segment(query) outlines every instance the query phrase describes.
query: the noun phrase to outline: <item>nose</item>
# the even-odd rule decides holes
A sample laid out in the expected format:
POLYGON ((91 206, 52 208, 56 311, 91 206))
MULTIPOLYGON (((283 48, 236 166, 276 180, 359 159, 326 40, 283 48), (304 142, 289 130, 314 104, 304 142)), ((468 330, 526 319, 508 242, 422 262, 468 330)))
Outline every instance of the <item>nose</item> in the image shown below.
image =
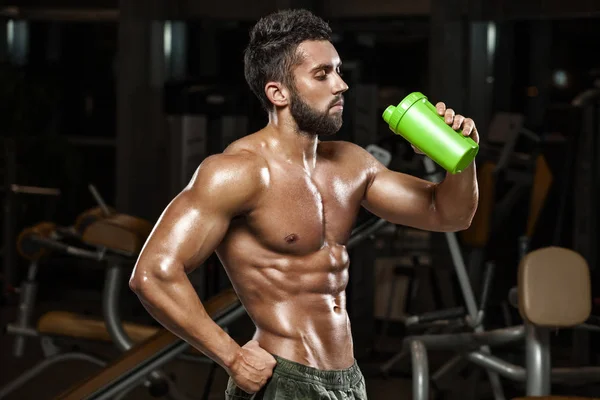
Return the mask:
POLYGON ((338 95, 343 93, 349 89, 349 87, 346 83, 342 78, 341 76, 336 74, 337 79, 336 79, 334 87, 334 95, 338 95))

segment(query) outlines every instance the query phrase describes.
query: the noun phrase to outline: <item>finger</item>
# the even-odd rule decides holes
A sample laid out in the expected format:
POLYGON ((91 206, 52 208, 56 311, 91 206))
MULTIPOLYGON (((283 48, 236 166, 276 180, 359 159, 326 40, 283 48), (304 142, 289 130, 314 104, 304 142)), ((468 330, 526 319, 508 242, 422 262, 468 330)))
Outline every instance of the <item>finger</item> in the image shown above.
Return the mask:
POLYGON ((270 357, 267 363, 268 367, 270 367, 272 370, 277 365, 277 361, 276 360, 270 353, 268 353, 270 357))
POLYGON ((449 108, 450 109, 446 109, 444 116, 445 118, 445 122, 448 124, 452 124, 454 119, 455 113, 453 109, 449 108))
POLYGON ((236 384, 242 391, 250 395, 251 395, 257 392, 257 390, 255 390, 247 384, 236 384))
POLYGON ((454 123, 453 121, 452 127, 455 131, 456 130, 460 129, 461 126, 465 120, 465 117, 461 115, 456 115, 454 118, 454 123))
POLYGON ((246 351, 241 352, 241 356, 245 364, 257 370, 261 370, 265 368, 265 363, 258 354, 256 354, 254 350, 250 350, 246 348, 246 351))
POLYGON ((263 371, 263 378, 265 381, 273 376, 273 369, 268 369, 270 370, 263 371))
POLYGON ((267 382, 267 381, 266 377, 259 382, 254 385, 253 390, 254 393, 258 392, 264 387, 267 382))
POLYGON ((470 118, 466 118, 464 121, 463 126, 463 135, 466 136, 470 136, 475 127, 474 121, 470 118))
POLYGON ((249 394, 253 394, 257 392, 260 388, 259 389, 258 385, 253 382, 246 379, 245 380, 244 382, 236 383, 237 386, 245 392, 249 394))
POLYGON ((269 353, 263 349, 259 348, 250 355, 247 360, 245 360, 248 365, 261 373, 265 373, 270 372, 274 369, 277 364, 276 359, 269 353))
POLYGON ((255 384, 248 381, 248 382, 241 383, 236 383, 237 388, 238 387, 244 392, 250 395, 254 394, 255 393, 259 390, 255 384))
POLYGON ((250 366, 246 365, 243 365, 242 367, 244 371, 241 375, 249 382, 253 384, 259 384, 261 380, 262 380, 264 376, 264 372, 258 372, 250 366))
POLYGON ((250 374, 243 378, 244 382, 244 386, 253 392, 259 391, 267 382, 271 378, 272 374, 262 374, 260 375, 250 374))
POLYGON ((446 106, 445 103, 441 102, 438 102, 436 105, 436 109, 438 113, 440 116, 444 116, 446 110, 446 106))

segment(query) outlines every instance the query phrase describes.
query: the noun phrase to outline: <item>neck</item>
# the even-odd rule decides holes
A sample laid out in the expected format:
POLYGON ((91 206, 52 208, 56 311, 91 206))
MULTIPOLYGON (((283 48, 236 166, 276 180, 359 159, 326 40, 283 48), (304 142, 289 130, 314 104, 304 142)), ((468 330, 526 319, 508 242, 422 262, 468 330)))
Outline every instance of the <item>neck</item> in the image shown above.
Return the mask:
POLYGON ((283 114, 284 113, 271 112, 269 115, 269 121, 266 129, 271 133, 270 145, 289 162, 303 167, 307 172, 311 172, 315 168, 317 156, 318 135, 313 133, 300 131, 296 123, 289 113, 283 114))

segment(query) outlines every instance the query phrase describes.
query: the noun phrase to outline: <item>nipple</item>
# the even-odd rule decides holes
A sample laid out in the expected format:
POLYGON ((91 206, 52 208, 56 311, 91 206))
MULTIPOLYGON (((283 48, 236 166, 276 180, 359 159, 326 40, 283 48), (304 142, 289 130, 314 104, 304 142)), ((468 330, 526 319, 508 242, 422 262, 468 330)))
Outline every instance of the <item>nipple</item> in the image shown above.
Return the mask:
POLYGON ((290 244, 291 244, 297 241, 298 240, 298 236, 295 234, 291 234, 285 237, 285 241, 290 244))

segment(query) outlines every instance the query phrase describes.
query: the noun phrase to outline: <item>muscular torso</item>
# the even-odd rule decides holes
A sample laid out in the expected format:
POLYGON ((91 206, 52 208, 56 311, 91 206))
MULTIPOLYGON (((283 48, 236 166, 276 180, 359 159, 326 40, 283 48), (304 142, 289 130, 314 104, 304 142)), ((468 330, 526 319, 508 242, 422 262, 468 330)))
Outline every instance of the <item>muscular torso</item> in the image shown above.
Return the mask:
POLYGON ((367 173, 357 159, 353 161, 346 144, 337 142, 323 142, 319 144, 315 170, 307 171, 269 150, 268 146, 261 145, 259 138, 250 138, 236 148, 254 152, 266 161, 269 182, 252 212, 232 219, 228 232, 216 251, 226 270, 235 289, 257 328, 255 339, 269 352, 294 361, 322 369, 340 369, 350 367, 354 361, 352 338, 346 306, 345 290, 348 282, 349 257, 345 245, 351 233, 368 181, 367 173))

